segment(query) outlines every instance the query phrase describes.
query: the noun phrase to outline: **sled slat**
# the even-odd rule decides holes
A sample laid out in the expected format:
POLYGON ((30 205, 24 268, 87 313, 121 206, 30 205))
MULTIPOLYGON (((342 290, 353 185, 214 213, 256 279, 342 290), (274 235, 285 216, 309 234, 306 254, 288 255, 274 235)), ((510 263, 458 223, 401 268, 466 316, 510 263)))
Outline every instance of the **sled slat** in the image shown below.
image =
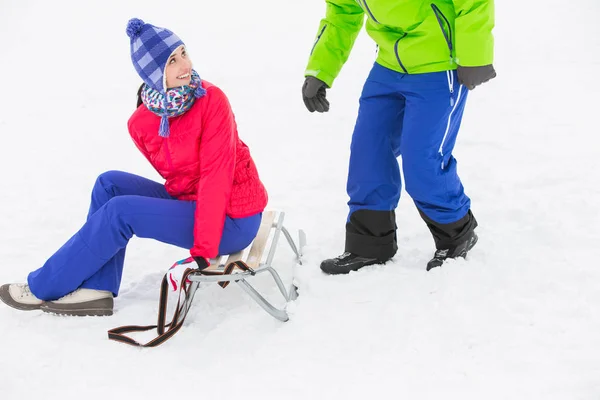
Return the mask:
POLYGON ((271 229, 273 226, 273 222, 276 216, 276 211, 267 211, 263 213, 262 218, 261 224, 257 235, 253 242, 251 249, 245 262, 249 267, 254 269, 258 267, 262 258, 271 229))

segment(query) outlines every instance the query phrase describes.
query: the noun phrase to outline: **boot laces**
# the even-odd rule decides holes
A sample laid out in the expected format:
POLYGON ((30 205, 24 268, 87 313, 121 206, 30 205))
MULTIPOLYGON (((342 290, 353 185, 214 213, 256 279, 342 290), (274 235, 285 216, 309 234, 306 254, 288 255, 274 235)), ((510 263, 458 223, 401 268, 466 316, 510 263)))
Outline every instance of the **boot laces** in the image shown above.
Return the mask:
POLYGON ((338 260, 341 260, 347 258, 353 254, 349 252, 345 252, 339 256, 338 256, 334 259, 338 260))
POLYGON ((20 288, 20 293, 19 297, 21 298, 34 297, 33 293, 31 292, 28 284, 16 284, 16 286, 20 288))
POLYGON ((442 260, 446 259, 449 251, 449 249, 439 249, 435 251, 434 258, 440 259, 442 260))

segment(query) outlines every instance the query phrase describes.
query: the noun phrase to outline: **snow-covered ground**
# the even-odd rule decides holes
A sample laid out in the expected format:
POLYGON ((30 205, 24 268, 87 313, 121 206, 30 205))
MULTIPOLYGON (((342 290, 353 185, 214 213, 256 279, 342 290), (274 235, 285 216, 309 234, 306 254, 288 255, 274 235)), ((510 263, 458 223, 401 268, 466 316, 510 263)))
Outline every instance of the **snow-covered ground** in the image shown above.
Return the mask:
MULTIPOLYGON (((600 399, 600 270, 596 256, 600 239, 600 183, 597 116, 600 108, 600 29, 597 24, 598 0, 528 2, 515 0, 497 1, 496 60, 497 78, 471 93, 455 153, 461 176, 478 217, 480 241, 468 257, 427 273, 424 268, 433 251, 433 241, 406 193, 397 211, 399 250, 393 262, 341 277, 321 274, 318 262, 342 252, 347 200, 345 190, 349 145, 361 87, 375 57, 375 45, 362 33, 349 60, 328 96, 332 110, 323 116, 306 112, 300 94, 306 60, 325 6, 322 0, 295 2, 277 0, 205 2, 144 0, 79 2, 69 1, 0 0, 0 73, 3 83, 0 98, 0 169, 3 179, 0 200, 0 283, 22 281, 80 227, 87 212, 90 190, 98 173, 116 168, 160 180, 129 139, 125 124, 134 107, 139 80, 131 64, 125 26, 131 16, 174 30, 186 43, 199 75, 223 88, 234 108, 242 138, 250 147, 270 195, 270 208, 285 210, 289 230, 305 229, 308 237, 305 266, 296 268, 300 297, 288 307, 292 319, 284 324, 270 317, 234 285, 224 291, 215 285, 198 294, 185 327, 171 340, 156 349, 142 350, 107 340, 106 330, 124 324, 151 324, 156 318, 159 283, 166 269, 188 252, 149 240, 133 239, 129 245, 122 287, 114 316, 106 318, 63 318, 36 312, 19 312, 0 304, 0 398, 80 399, 85 396, 131 399, 188 396, 210 399, 362 399, 366 398, 415 399, 600 399)), ((287 278, 294 263, 292 252, 281 241, 275 261, 287 278)), ((277 301, 277 289, 264 279, 257 284, 277 301)))

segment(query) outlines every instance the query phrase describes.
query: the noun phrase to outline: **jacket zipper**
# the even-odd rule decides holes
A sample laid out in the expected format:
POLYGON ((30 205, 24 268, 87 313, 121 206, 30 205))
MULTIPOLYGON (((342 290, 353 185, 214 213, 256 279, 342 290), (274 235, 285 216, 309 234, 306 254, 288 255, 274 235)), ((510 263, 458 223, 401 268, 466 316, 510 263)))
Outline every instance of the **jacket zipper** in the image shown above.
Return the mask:
POLYGON ((325 24, 321 30, 314 43, 310 52, 310 56, 313 53, 316 46, 324 32, 327 26, 327 24, 325 24))
POLYGON ((371 18, 375 23, 380 24, 379 22, 374 16, 369 7, 367 3, 367 0, 358 0, 359 4, 362 2, 365 10, 371 18))
POLYGON ((437 20, 448 46, 450 53, 450 57, 451 61, 453 58, 452 51, 453 53, 452 34, 451 26, 449 21, 438 7, 438 6, 433 3, 430 3, 437 20), (444 21, 449 30, 447 34, 444 28, 444 21))
POLYGON ((407 33, 403 33, 405 34, 397 40, 394 45, 394 49, 397 60, 404 73, 408 74, 408 72, 407 70, 401 61, 398 51, 398 44, 400 40, 407 36, 407 33))
MULTIPOLYGON (((431 6, 435 15, 442 32, 445 39, 450 52, 450 59, 452 63, 453 58, 452 51, 453 53, 452 34, 451 26, 449 21, 438 7, 438 6, 431 2, 431 6), (444 28, 444 23, 445 22, 448 30, 448 34, 444 28)), ((454 76, 451 71, 447 71, 447 76, 449 88, 450 96, 450 106, 453 107, 455 102, 453 94, 454 92, 454 76)), ((441 152, 441 146, 440 148, 440 154, 441 152)))

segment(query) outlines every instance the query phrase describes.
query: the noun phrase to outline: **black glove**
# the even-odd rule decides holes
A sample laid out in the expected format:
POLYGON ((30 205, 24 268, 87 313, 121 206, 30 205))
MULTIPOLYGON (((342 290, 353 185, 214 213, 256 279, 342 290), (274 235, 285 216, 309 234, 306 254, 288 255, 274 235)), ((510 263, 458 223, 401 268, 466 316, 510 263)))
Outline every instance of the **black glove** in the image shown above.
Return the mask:
POLYGON ((193 258, 196 262, 200 270, 206 269, 209 265, 209 264, 204 257, 202 257, 194 256, 193 258))
POLYGON ((312 76, 307 76, 302 87, 303 100, 306 107, 311 113, 315 111, 322 113, 329 111, 329 103, 326 97, 326 91, 327 85, 322 81, 312 76))
POLYGON ((477 86, 490 80, 496 77, 496 73, 494 69, 492 64, 474 67, 466 67, 458 66, 457 70, 458 78, 459 82, 464 85, 470 90, 472 90, 477 86))

